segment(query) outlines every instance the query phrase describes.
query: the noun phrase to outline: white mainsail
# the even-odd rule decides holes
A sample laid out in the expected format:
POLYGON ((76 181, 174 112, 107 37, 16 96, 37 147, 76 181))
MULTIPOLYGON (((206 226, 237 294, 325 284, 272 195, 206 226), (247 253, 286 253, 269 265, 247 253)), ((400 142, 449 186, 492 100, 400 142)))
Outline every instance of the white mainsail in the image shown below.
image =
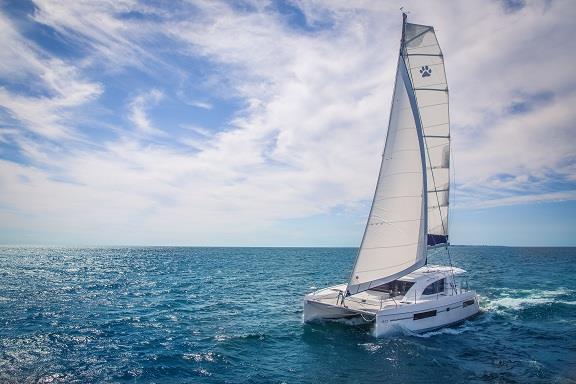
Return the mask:
POLYGON ((447 220, 449 188, 449 138, 448 93, 443 58, 432 27, 405 23, 398 65, 386 143, 376 189, 364 235, 347 289, 347 294, 355 294, 396 279, 426 265, 426 246, 446 243, 448 231, 447 220))

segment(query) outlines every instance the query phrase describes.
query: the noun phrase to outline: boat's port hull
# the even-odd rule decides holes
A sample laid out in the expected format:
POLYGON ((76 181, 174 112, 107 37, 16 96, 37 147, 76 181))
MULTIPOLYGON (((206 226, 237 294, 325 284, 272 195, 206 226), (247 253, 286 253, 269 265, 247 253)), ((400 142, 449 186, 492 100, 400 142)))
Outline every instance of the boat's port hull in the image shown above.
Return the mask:
POLYGON ((327 321, 345 319, 359 316, 359 313, 347 309, 341 306, 325 304, 309 300, 304 300, 304 322, 308 323, 318 321, 327 321))

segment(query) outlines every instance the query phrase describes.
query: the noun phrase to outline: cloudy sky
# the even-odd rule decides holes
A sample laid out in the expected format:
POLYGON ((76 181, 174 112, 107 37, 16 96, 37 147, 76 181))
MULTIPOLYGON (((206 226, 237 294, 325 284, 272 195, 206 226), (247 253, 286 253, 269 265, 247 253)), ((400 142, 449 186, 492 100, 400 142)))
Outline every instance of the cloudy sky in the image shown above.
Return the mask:
POLYGON ((452 131, 456 184, 451 215, 451 242, 455 244, 576 245, 576 45, 576 1, 350 1, 346 0, 226 1, 111 1, 3 0, 0 6, 0 244, 48 244, 358 246, 365 225, 385 137, 401 28, 400 5, 410 10, 409 21, 434 26, 446 59, 451 101, 452 131))

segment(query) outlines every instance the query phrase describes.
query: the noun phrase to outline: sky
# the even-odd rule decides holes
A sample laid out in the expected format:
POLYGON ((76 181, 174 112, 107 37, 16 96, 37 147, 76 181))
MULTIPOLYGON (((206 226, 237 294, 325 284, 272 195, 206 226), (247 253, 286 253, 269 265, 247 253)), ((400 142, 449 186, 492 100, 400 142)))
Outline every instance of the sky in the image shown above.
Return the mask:
POLYGON ((576 81, 575 68, 576 1, 369 1, 325 0, 247 1, 1 0, 0 9, 0 244, 88 245, 309 246, 359 246, 370 206, 386 133, 401 30, 401 5, 409 12, 409 22, 434 26, 445 57, 450 96, 453 177, 450 225, 451 244, 547 246, 576 246, 576 81))

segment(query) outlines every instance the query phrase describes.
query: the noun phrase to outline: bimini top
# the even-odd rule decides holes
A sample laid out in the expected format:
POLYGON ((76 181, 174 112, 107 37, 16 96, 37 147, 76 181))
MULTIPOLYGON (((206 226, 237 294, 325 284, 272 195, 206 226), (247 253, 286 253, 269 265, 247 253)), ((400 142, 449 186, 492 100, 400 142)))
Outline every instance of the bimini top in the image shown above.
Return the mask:
POLYGON ((447 266, 427 265, 397 280, 404 281, 408 281, 412 282, 426 278, 427 279, 444 276, 449 274, 452 275, 460 275, 466 273, 466 271, 460 268, 447 266))

